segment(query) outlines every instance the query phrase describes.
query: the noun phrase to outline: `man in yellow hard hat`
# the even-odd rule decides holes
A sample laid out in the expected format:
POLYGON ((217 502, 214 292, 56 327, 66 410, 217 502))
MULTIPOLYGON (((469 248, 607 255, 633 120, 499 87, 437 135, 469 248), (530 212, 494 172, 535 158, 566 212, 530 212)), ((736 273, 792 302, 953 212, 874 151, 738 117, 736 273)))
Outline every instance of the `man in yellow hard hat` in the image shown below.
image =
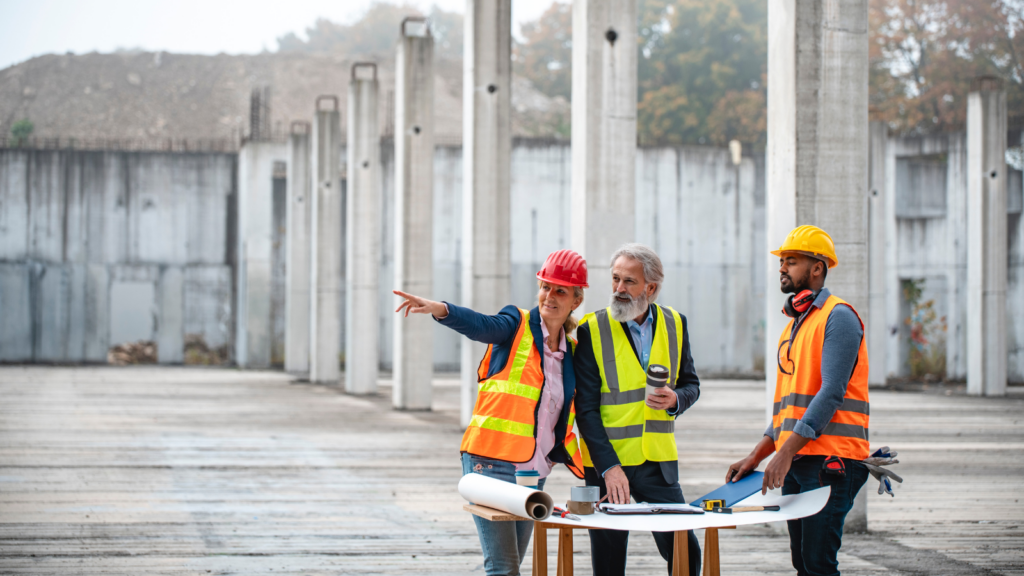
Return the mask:
POLYGON ((829 269, 838 264, 832 239, 824 230, 807 224, 794 229, 774 255, 779 256, 781 291, 790 295, 782 312, 792 318, 779 339, 773 421, 749 456, 729 466, 725 482, 735 482, 753 470, 770 454, 777 453, 765 469, 762 491, 782 487, 782 494, 793 494, 828 486, 832 489, 826 506, 816 515, 788 522, 793 564, 800 576, 839 576, 837 554, 841 544, 844 520, 869 473, 861 461, 869 456, 868 362, 863 323, 854 308, 823 286, 829 269))

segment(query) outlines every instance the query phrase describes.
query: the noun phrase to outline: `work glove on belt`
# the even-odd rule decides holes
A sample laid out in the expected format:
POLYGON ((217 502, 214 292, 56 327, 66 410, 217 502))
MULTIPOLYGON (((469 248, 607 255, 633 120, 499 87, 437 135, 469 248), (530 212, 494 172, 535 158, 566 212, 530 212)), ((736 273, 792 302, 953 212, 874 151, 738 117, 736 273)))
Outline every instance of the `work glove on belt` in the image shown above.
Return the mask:
POLYGON ((868 458, 862 461, 869 472, 879 482, 878 495, 888 494, 894 498, 894 495, 889 477, 897 482, 902 483, 903 479, 898 475, 891 471, 881 467, 899 463, 899 461, 896 457, 898 453, 890 450, 887 446, 877 450, 868 458))

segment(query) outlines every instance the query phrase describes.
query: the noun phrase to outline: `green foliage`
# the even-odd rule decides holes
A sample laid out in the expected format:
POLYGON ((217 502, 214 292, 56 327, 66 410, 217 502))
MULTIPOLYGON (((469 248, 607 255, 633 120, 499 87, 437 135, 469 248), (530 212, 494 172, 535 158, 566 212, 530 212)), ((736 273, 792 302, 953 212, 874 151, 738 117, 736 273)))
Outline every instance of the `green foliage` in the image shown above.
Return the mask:
MULTIPOLYGON (((767 11, 763 0, 641 0, 638 11, 638 136, 641 143, 700 144, 726 145, 733 138, 756 147, 764 146, 766 125, 766 95, 765 88, 767 11)), ((572 4, 554 3, 537 21, 522 24, 524 42, 516 44, 514 70, 548 95, 571 97, 572 4)))
POLYGON ((435 41, 435 51, 438 58, 462 58, 463 40, 462 16, 458 13, 444 11, 435 5, 427 15, 411 4, 395 4, 375 1, 360 18, 351 24, 340 24, 321 18, 305 30, 306 40, 292 32, 277 38, 279 52, 331 53, 346 56, 373 55, 388 56, 392 54, 398 38, 401 21, 408 16, 425 16, 429 18, 435 41))
POLYGON ((761 0, 721 0, 714 2, 699 0, 640 0, 638 40, 639 44, 638 129, 640 140, 678 144, 706 144, 726 145, 732 138, 760 147, 765 143, 766 117, 765 77, 767 66, 767 4, 761 0))
POLYGON ((908 362, 911 377, 916 378, 944 380, 946 372, 946 355, 945 336, 947 329, 946 317, 937 317, 934 300, 921 301, 925 279, 909 279, 902 282, 903 297, 910 307, 911 314, 903 321, 910 329, 908 362))
POLYGON ((11 128, 10 146, 20 147, 27 144, 28 139, 34 131, 34 124, 28 119, 23 119, 14 123, 11 128))

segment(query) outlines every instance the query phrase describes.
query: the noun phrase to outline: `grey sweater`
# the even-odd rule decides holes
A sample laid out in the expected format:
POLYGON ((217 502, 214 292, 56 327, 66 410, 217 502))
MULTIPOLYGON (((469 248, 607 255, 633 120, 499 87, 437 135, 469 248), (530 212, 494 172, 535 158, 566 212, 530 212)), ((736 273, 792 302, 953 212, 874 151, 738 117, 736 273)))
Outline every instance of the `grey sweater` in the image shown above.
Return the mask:
MULTIPOLYGON (((864 330, 855 312, 849 306, 836 306, 830 314, 826 324, 821 363, 821 388, 810 403, 803 416, 794 426, 793 432, 805 438, 817 439, 843 402, 847 386, 855 367, 864 330)), ((828 288, 822 288, 811 307, 821 309, 830 295, 828 288)), ((773 428, 770 424, 764 434, 771 437, 773 432, 773 428)))

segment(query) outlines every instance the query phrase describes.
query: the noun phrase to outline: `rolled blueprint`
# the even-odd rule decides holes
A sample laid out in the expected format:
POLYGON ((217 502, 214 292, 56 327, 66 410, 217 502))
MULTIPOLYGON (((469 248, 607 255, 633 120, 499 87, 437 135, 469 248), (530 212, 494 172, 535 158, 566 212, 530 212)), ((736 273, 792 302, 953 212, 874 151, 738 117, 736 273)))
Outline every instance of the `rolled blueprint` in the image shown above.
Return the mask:
POLYGON ((476 473, 468 473, 460 481, 458 487, 459 494, 468 501, 474 504, 485 506, 519 516, 536 520, 544 520, 550 515, 553 507, 553 499, 547 494, 541 491, 527 488, 492 478, 476 473))

